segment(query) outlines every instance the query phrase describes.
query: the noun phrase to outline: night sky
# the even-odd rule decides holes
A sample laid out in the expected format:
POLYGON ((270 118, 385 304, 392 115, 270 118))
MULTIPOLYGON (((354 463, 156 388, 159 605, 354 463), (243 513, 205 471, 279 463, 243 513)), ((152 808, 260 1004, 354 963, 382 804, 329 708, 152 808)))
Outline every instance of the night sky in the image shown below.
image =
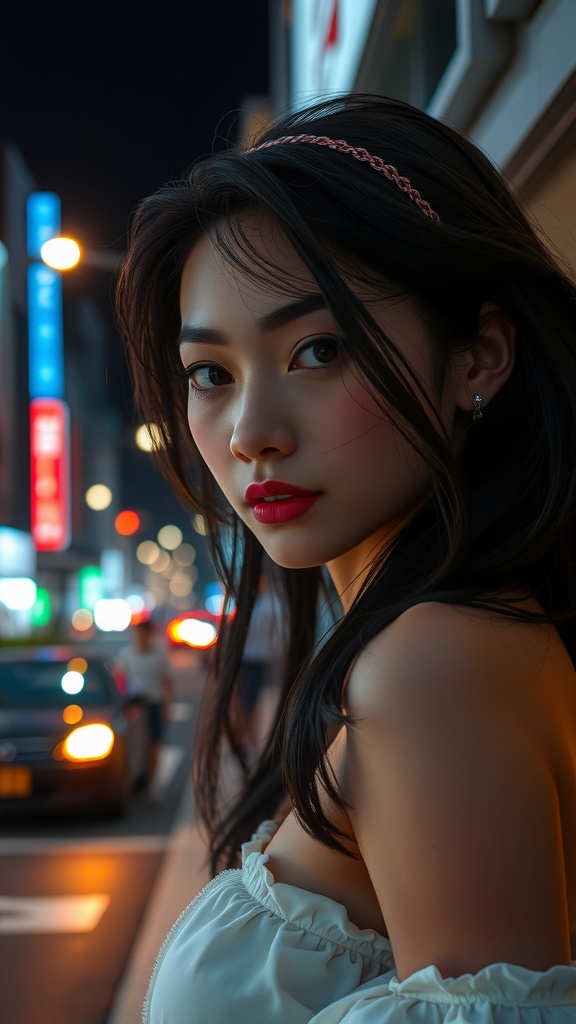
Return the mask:
POLYGON ((123 246, 127 216, 139 199, 166 181, 181 174, 195 157, 211 151, 215 135, 229 131, 246 95, 268 92, 268 0, 190 0, 180 3, 162 2, 29 2, 3 2, 0 26, 0 136, 16 141, 42 189, 59 191, 63 205, 63 227, 80 232, 93 244, 123 246))
MULTIPOLYGON (((33 2, 4 0, 0 21, 0 141, 16 143, 40 189, 59 193, 62 204, 62 229, 90 248, 125 249, 129 216, 141 198, 184 173, 190 164, 233 134, 245 98, 266 95, 269 90, 268 0, 189 0, 185 2, 88 2, 33 2)), ((108 272, 83 267, 65 276, 64 302, 76 293, 92 298, 107 324, 106 387, 110 404, 118 410, 125 429, 136 423, 130 382, 112 311, 114 277, 108 272)), ((125 502, 139 508, 154 496, 160 518, 172 507, 172 494, 157 471, 151 488, 150 469, 137 468, 142 459, 148 465, 151 457, 135 453, 125 481, 125 502)))
MULTIPOLYGON (((247 96, 268 94, 268 0, 189 0, 185 2, 48 2, 4 1, 0 23, 0 140, 16 142, 41 190, 56 191, 62 198, 62 232, 72 234, 90 248, 124 249, 129 215, 140 199, 170 180, 179 177, 197 157, 210 152, 220 137, 233 135, 238 112, 247 96)), ((89 291, 111 322, 111 282, 109 274, 85 268, 67 288, 89 291)), ((125 380, 121 379, 115 359, 116 343, 111 344, 109 384, 113 401, 121 403, 123 415, 129 415, 125 380)))

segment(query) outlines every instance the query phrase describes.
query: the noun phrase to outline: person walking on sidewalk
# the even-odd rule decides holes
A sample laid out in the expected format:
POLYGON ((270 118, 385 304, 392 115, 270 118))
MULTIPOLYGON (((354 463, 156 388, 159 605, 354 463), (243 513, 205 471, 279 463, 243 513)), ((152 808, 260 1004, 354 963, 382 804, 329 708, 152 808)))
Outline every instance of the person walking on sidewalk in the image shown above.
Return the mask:
POLYGON ((116 662, 125 674, 129 695, 142 699, 146 703, 148 735, 148 772, 149 800, 154 803, 159 803, 161 799, 161 789, 158 778, 158 770, 160 749, 172 693, 172 682, 166 652, 155 639, 152 621, 148 619, 137 623, 132 628, 131 643, 122 648, 116 658, 116 662))

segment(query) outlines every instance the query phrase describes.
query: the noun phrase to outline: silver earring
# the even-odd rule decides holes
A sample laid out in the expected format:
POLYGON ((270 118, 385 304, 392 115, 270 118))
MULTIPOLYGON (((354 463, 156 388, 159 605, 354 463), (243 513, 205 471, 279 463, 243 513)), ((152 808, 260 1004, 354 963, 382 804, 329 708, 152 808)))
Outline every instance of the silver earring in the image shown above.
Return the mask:
POLYGON ((483 415, 481 407, 481 404, 483 400, 483 396, 479 393, 475 393, 473 397, 474 403, 474 408, 472 416, 473 422, 477 422, 481 420, 483 415))

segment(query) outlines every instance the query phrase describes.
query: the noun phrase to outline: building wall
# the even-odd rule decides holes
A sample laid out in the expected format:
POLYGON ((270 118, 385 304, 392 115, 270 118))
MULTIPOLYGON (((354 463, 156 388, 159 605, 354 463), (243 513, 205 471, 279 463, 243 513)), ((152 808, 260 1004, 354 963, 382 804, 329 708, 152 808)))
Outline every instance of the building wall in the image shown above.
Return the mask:
POLYGON ((277 3, 290 44, 290 77, 283 89, 288 89, 293 110, 317 97, 349 91, 366 91, 395 96, 463 129, 509 179, 527 201, 529 209, 558 250, 576 271, 576 0, 363 0, 359 6, 352 0, 293 0, 286 11, 287 0, 277 3))
POLYGON ((532 184, 528 184, 522 189, 522 193, 534 218, 560 255, 570 266, 572 272, 576 277, 576 138, 569 151, 564 153, 557 161, 551 160, 549 164, 532 184))
MULTIPOLYGON (((531 13, 511 23, 512 29, 510 53, 492 90, 486 93, 482 103, 472 122, 463 125, 477 144, 488 153, 497 165, 506 169, 513 159, 517 150, 532 144, 531 140, 538 135, 547 111, 553 109, 556 100, 576 73, 576 3, 572 0, 541 0, 536 6, 530 1, 531 13)), ((434 112, 443 112, 436 102, 434 112)), ((474 4, 481 0, 466 0, 474 4)), ((559 110, 554 116, 562 116, 559 110)))

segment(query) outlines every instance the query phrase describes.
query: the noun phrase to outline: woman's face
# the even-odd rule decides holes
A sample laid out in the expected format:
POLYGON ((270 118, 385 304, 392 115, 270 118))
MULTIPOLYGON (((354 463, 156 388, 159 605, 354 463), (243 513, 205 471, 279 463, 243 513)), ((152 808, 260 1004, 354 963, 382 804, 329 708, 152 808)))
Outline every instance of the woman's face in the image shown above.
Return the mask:
MULTIPOLYGON (((300 568, 327 564, 341 591, 366 568, 376 552, 412 513, 426 491, 430 478, 427 466, 381 412, 342 347, 341 332, 319 294, 318 285, 273 221, 253 218, 242 226, 263 260, 270 262, 284 273, 288 288, 255 282, 221 257, 208 235, 198 242, 190 253, 182 275, 180 357, 189 377, 188 421, 197 448, 236 513, 256 535, 271 558, 282 567, 300 568)), ((430 348, 417 317, 404 300, 382 300, 369 306, 372 314, 408 360, 427 394, 434 395, 430 348)), ((455 405, 445 393, 443 403, 443 421, 449 430, 455 405)))

